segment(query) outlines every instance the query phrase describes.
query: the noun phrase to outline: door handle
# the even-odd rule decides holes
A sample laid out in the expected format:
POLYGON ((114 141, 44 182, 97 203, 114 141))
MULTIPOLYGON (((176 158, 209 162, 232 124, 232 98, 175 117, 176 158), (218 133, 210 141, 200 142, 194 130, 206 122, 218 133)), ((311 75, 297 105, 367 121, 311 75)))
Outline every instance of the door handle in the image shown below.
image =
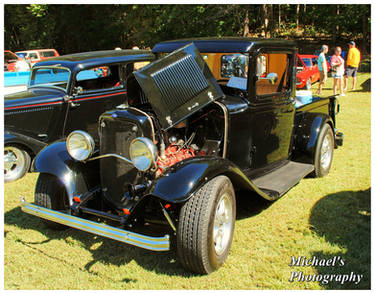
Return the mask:
POLYGON ((80 103, 71 102, 70 104, 71 108, 78 108, 80 105, 80 103))

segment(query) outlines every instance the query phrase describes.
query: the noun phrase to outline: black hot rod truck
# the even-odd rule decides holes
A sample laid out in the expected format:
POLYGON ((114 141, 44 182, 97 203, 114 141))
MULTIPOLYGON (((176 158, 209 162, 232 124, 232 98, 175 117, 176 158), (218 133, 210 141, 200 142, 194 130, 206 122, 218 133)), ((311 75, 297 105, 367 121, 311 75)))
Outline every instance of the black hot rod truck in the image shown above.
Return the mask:
POLYGON ((72 227, 147 249, 161 251, 169 250, 172 237, 175 241, 180 262, 187 269, 200 274, 208 274, 222 265, 228 255, 233 236, 236 213, 236 190, 248 190, 248 195, 257 194, 270 201, 278 199, 308 174, 317 177, 325 176, 330 170, 334 148, 343 143, 343 135, 336 130, 335 115, 338 109, 336 97, 316 98, 310 103, 296 108, 295 75, 296 46, 292 41, 242 38, 215 39, 211 38, 163 42, 152 48, 157 60, 130 75, 126 81, 127 103, 101 115, 98 123, 100 142, 98 146, 88 133, 80 130, 71 132, 66 140, 60 140, 44 148, 34 160, 33 170, 40 173, 36 187, 34 205, 22 200, 22 211, 45 219, 47 225, 54 228, 72 227), (157 235, 155 229, 144 233, 153 221, 162 221, 169 226, 170 235, 157 235), (106 223, 90 220, 89 215, 104 219, 106 223))

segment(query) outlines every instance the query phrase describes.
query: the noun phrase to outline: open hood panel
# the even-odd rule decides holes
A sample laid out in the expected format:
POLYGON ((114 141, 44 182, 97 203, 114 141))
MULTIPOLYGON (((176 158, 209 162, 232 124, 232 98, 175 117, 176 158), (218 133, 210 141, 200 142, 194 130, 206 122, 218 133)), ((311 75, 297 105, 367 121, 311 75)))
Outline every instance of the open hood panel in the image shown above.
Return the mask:
POLYGON ((223 92, 196 47, 191 43, 173 52, 165 57, 153 62, 137 71, 134 74, 138 82, 145 93, 158 118, 164 130, 167 130, 208 104, 224 96, 223 92))

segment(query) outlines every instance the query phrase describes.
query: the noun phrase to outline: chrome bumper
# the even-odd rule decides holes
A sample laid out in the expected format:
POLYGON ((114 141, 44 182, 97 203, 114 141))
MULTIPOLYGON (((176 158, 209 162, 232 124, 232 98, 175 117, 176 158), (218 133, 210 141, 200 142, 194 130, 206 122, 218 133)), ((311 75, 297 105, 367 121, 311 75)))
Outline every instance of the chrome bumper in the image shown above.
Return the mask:
POLYGON ((21 209, 26 213, 58 223, 75 228, 98 235, 146 249, 156 251, 168 251, 170 246, 169 235, 165 235, 164 237, 152 237, 120 229, 103 224, 91 221, 67 214, 56 211, 32 204, 27 202, 21 197, 21 209))

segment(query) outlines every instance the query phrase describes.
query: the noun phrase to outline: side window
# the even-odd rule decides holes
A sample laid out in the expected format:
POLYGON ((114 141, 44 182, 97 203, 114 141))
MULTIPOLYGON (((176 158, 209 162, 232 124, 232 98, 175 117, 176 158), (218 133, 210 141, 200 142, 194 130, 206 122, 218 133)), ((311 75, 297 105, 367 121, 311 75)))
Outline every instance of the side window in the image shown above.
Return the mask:
POLYGON ((42 56, 46 58, 49 57, 53 57, 55 56, 55 52, 53 51, 42 51, 40 52, 41 56, 42 56))
POLYGON ((81 71, 76 75, 76 86, 80 93, 86 93, 92 91, 110 89, 122 86, 120 82, 119 74, 119 70, 118 66, 101 66, 90 69, 81 71))
POLYGON ((275 94, 282 93, 290 89, 290 78, 289 65, 291 61, 291 55, 283 53, 265 53, 258 56, 257 59, 256 70, 257 74, 256 89, 256 94, 259 96, 265 96, 275 94))
POLYGON ((35 53, 29 53, 29 56, 28 56, 31 60, 35 59, 33 60, 38 59, 38 55, 35 53))

